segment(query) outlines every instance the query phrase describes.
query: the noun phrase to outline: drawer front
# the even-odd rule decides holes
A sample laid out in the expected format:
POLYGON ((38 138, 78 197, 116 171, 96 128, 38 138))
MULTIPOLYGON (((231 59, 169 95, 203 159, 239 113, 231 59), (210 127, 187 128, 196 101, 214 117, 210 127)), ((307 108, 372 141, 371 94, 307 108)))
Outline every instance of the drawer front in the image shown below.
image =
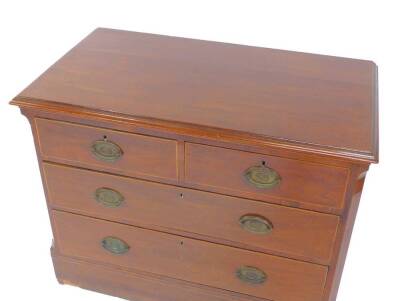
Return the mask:
POLYGON ((36 123, 41 154, 44 159, 63 163, 76 165, 135 176, 144 176, 177 180, 177 174, 176 151, 177 146, 175 141, 161 138, 150 137, 94 127, 44 119, 36 119, 36 123))
POLYGON ((343 207, 344 196, 348 178, 348 170, 344 168, 311 163, 278 157, 221 148, 189 143, 185 144, 185 181, 194 184, 211 187, 226 193, 267 201, 272 197, 281 199, 288 202, 290 206, 308 207, 308 205, 332 209, 339 209, 343 207))
POLYGON ((266 299, 292 301, 320 301, 326 277, 327 267, 302 262, 200 241, 163 233, 95 219, 63 212, 53 211, 57 245, 61 254, 98 261, 123 267, 152 273, 242 293, 266 299))
POLYGON ((187 234, 203 235, 206 239, 210 237, 238 247, 244 247, 258 251, 264 251, 308 261, 325 264, 329 262, 339 220, 337 216, 296 209, 253 201, 143 181, 47 163, 43 163, 43 168, 46 180, 50 205, 57 208, 100 217, 106 219, 147 227, 159 226, 167 231, 181 231, 187 234))
POLYGON ((208 286, 200 285, 195 285, 189 282, 143 272, 139 271, 129 271, 104 265, 64 256, 60 256, 53 248, 52 253, 55 269, 60 281, 67 284, 71 284, 78 287, 108 294, 128 300, 153 301, 273 301, 268 299, 254 297, 208 286))

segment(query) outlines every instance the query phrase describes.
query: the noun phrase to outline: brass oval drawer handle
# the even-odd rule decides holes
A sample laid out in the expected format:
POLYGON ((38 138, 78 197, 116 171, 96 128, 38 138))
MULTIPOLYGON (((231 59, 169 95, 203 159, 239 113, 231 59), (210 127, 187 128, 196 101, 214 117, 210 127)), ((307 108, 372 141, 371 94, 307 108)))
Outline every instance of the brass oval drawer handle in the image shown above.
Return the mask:
POLYGON ((115 208, 121 206, 124 200, 124 196, 122 194, 115 190, 108 188, 103 187, 101 188, 96 189, 95 193, 95 197, 96 201, 106 207, 115 208))
POLYGON ((242 281, 246 283, 253 284, 260 284, 264 283, 267 279, 267 276, 265 272, 255 267, 247 266, 243 266, 239 268, 238 268, 236 272, 236 276, 242 281))
POLYGON ((273 230, 273 226, 271 222, 270 222, 265 218, 261 216, 253 215, 243 215, 239 220, 239 222, 242 228, 247 231, 256 234, 261 234, 263 235, 268 234, 273 230))
POLYGON ((129 251, 130 247, 127 243, 118 238, 109 236, 104 238, 101 243, 103 248, 113 254, 120 255, 125 253, 129 251))
POLYGON ((106 139, 94 141, 92 144, 91 149, 91 150, 94 156, 98 159, 102 161, 109 162, 114 162, 121 158, 123 154, 123 152, 121 148, 116 143, 109 141, 105 138, 106 139))
POLYGON ((281 178, 279 174, 274 170, 271 168, 261 165, 259 166, 255 166, 251 167, 245 171, 244 175, 247 182, 258 188, 263 189, 270 189, 276 186, 281 182, 281 178))

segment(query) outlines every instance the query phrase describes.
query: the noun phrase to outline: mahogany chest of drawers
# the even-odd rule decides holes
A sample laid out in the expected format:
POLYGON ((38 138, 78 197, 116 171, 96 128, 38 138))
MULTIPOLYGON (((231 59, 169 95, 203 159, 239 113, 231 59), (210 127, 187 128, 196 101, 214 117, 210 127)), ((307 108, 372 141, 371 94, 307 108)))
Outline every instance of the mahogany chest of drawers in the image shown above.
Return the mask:
POLYGON ((36 146, 54 237, 52 257, 59 282, 137 301, 331 301, 335 300, 364 181, 369 164, 378 162, 377 69, 374 63, 366 61, 104 29, 97 29, 50 68, 12 101, 30 121, 36 146))

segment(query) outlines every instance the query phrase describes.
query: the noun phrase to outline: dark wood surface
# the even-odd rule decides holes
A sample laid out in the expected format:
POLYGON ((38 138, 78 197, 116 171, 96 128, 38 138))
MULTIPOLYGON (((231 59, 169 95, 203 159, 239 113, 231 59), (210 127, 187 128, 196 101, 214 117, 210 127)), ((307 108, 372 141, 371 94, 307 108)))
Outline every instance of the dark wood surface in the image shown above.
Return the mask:
POLYGON ((123 298, 128 300, 159 301, 232 301, 272 301, 267 299, 250 296, 212 287, 192 283, 163 276, 137 271, 128 271, 125 269, 118 269, 95 262, 68 257, 61 255, 52 247, 52 254, 55 271, 59 282, 63 284, 71 285, 90 290, 123 298))
POLYGON ((339 217, 315 212, 274 205, 183 188, 144 181, 48 163, 44 163, 43 167, 50 205, 54 208, 109 220, 192 237, 197 237, 201 234, 203 240, 210 240, 234 246, 328 265, 330 260, 339 221, 339 217), (256 214, 271 222, 273 226, 271 233, 264 235, 256 234, 243 230, 239 223, 239 219, 246 214, 256 214), (125 199, 119 208, 109 208, 97 202, 93 193, 100 187, 107 187, 119 192, 125 199))
POLYGON ((327 281, 324 293, 323 300, 330 301, 335 301, 336 299, 345 262, 356 217, 368 168, 367 166, 354 166, 351 173, 351 179, 348 191, 346 197, 347 201, 345 210, 341 218, 342 222, 340 224, 337 235, 337 239, 334 247, 333 256, 335 264, 331 265, 330 270, 328 274, 327 281))
POLYGON ((377 131, 377 72, 374 62, 277 50, 120 31, 99 28, 79 44, 12 101, 22 106, 54 107, 60 110, 79 108, 93 112, 102 117, 117 115, 161 124, 167 127, 187 127, 193 125, 204 130, 218 128, 235 134, 238 138, 253 137, 263 142, 277 141, 283 144, 291 144, 315 152, 330 152, 337 156, 349 157, 374 162, 378 160, 377 131))
POLYGON ((55 223, 56 240, 61 254, 69 256, 92 260, 125 268, 147 272, 246 294, 257 297, 275 300, 308 301, 320 301, 325 283, 327 267, 239 249, 139 228, 109 222, 58 211, 53 211, 55 223), (261 284, 247 284, 236 277, 236 270, 242 266, 249 266, 259 268, 267 274, 267 281, 261 284), (102 248, 101 241, 109 235, 123 240, 130 246, 130 250, 125 254, 117 255, 112 254, 102 248))
POLYGON ((271 197, 289 200, 292 206, 301 207, 301 204, 315 204, 340 210, 343 206, 344 196, 348 180, 348 169, 332 166, 316 164, 279 157, 270 156, 196 144, 186 143, 185 148, 185 182, 192 183, 204 186, 211 186, 233 191, 231 193, 251 198, 270 201, 271 197), (246 181, 244 174, 247 169, 254 166, 260 166, 264 163, 279 174, 281 178, 280 184, 270 189, 261 189, 257 188, 246 181))
POLYGON ((31 123, 55 240, 53 258, 58 279, 62 282, 133 300, 154 301, 168 300, 335 301, 366 172, 370 163, 378 161, 377 70, 373 62, 341 58, 104 29, 97 29, 11 102, 19 106, 31 123), (242 172, 251 165, 259 165, 263 160, 283 177, 280 185, 266 192, 247 185, 242 172), (270 276, 265 287, 248 287, 230 278, 237 263, 242 261, 262 267, 270 276), (243 231, 235 222, 245 212, 264 216, 273 223, 274 229, 267 242, 243 231), (121 146, 124 152, 122 159, 113 163, 98 161, 91 152, 91 142, 105 137, 121 146), (123 207, 112 211, 93 201, 92 191, 99 185, 119 189, 127 198, 123 207), (136 251, 120 257, 114 257, 102 251, 98 239, 107 233, 123 236, 136 251))
POLYGON ((258 200, 329 213, 340 213, 343 208, 344 196, 348 182, 349 167, 313 163, 302 160, 293 160, 281 157, 197 144, 182 141, 181 151, 179 151, 177 141, 170 139, 158 138, 145 135, 134 135, 129 133, 46 119, 38 118, 36 122, 41 155, 44 160, 91 169, 146 179, 165 183, 190 187, 258 200), (260 189, 256 188, 245 180, 244 173, 249 168, 263 163, 278 171, 282 181, 277 187, 270 189, 260 189), (123 149, 123 156, 115 162, 105 162, 100 160, 93 155, 91 149, 91 143, 105 136, 123 149))
MULTIPOLYGON (((342 166, 351 170, 347 191, 345 197, 345 204, 344 211, 340 214, 345 218, 340 218, 341 221, 339 225, 337 237, 334 245, 332 261, 328 271, 326 283, 321 301, 331 301, 335 300, 340 281, 340 277, 351 234, 351 227, 354 222, 356 211, 352 200, 357 198, 361 186, 355 184, 359 178, 363 179, 368 168, 368 164, 359 165, 359 162, 351 163, 344 161, 330 160, 329 158, 309 156, 301 152, 297 153, 291 150, 282 152, 283 155, 290 155, 302 160, 311 160, 311 162, 320 162, 334 166, 342 166), (352 187, 358 186, 356 198, 354 198, 354 193, 352 187)), ((79 119, 79 115, 71 114, 64 112, 54 112, 40 111, 34 108, 27 108, 23 107, 22 111, 29 119, 31 123, 43 177, 45 184, 43 155, 39 152, 40 148, 35 116, 76 122, 77 121, 94 126, 98 126, 148 134, 149 133, 159 136, 158 132, 148 131, 137 126, 123 123, 115 123, 96 118, 83 119, 79 119)), ((100 277, 90 272, 82 273, 82 277, 70 272, 73 267, 72 262, 72 258, 64 258, 67 263, 62 266, 66 269, 61 273, 67 278, 70 276, 76 278, 72 279, 77 282, 82 283, 82 287, 106 292, 116 296, 120 296, 118 288, 125 280, 129 276, 121 274, 115 270, 107 272, 107 275, 121 275, 121 282, 113 282, 110 284, 100 282, 110 278, 106 276, 100 277)), ((161 300, 175 294, 172 291, 168 290, 162 292, 155 300, 161 300)), ((144 296, 135 290, 136 286, 127 288, 133 298, 134 294, 140 297, 144 296)), ((201 141, 211 145, 215 144, 219 146, 219 143, 205 138, 201 141)), ((92 266, 88 263, 82 263, 82 266, 93 272, 92 266)), ((45 191, 49 203, 50 199, 47 186, 45 185, 45 191)), ((196 287, 203 293, 206 293, 203 286, 196 287)), ((274 155, 280 155, 281 150, 275 149, 274 155)), ((187 136, 182 136, 190 141, 196 141, 187 136)), ((211 289, 214 295, 219 296, 215 289, 211 289)), ((51 215, 51 220, 54 228, 54 219, 51 215)), ((182 155, 185 153, 181 150, 177 152, 182 155)), ((178 134, 176 139, 183 139, 178 134)), ((230 144, 223 143, 224 148, 230 144)), ((197 291, 192 294, 197 297, 197 291)), ((214 189, 217 192, 222 189, 214 189)), ((249 296, 249 300, 255 299, 249 296)), ((172 139, 173 136, 166 135, 172 139)), ((246 147, 245 150, 252 150, 246 147)), ((53 234, 57 237, 57 232, 53 234)), ((203 237, 197 237, 199 240, 203 237)), ((238 147, 236 144, 231 145, 238 147)), ((100 271, 104 271, 100 267, 100 271)))
POLYGON ((49 120, 39 119, 36 122, 41 153, 43 157, 49 160, 62 160, 74 164, 86 164, 94 168, 101 168, 117 172, 126 172, 133 176, 147 175, 152 177, 177 180, 177 145, 176 141, 141 135, 136 135, 120 132, 49 120), (123 154, 120 159, 114 162, 107 162, 100 160, 93 155, 91 147, 93 143, 98 140, 103 140, 105 135, 109 141, 117 144, 122 150, 123 154))

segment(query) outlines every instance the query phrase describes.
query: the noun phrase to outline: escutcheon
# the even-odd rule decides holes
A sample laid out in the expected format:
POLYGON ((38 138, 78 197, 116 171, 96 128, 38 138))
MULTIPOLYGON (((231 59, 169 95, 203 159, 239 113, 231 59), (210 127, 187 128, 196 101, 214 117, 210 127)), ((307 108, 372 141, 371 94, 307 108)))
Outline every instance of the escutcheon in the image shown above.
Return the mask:
POLYGON ((262 165, 260 166, 255 166, 251 167, 245 171, 244 175, 247 182, 256 187, 262 189, 270 189, 276 187, 281 182, 281 178, 279 174, 274 170, 271 168, 262 165))
POLYGON ((123 201, 124 201, 124 197, 122 194, 115 190, 108 188, 103 187, 101 188, 96 189, 95 193, 95 197, 96 201, 104 206, 112 208, 116 208, 122 205, 123 201))
POLYGON ((103 239, 101 243, 103 248, 111 253, 116 255, 120 255, 125 253, 129 251, 130 248, 128 244, 122 240, 118 238, 109 236, 103 239))
POLYGON ((273 226, 271 222, 270 222, 265 218, 261 216, 255 215, 243 215, 239 220, 239 222, 242 228, 247 231, 255 234, 259 234, 264 235, 268 234, 273 230, 273 226))
POLYGON ((239 268, 238 268, 236 272, 236 276, 242 281, 246 283, 253 284, 260 284, 264 283, 267 279, 267 276, 265 272, 255 267, 247 266, 243 266, 239 268))
POLYGON ((92 143, 91 150, 94 156, 98 159, 102 161, 109 162, 114 162, 121 158, 123 154, 123 152, 121 148, 115 143, 107 140, 108 139, 103 139, 105 140, 98 140, 92 143))

